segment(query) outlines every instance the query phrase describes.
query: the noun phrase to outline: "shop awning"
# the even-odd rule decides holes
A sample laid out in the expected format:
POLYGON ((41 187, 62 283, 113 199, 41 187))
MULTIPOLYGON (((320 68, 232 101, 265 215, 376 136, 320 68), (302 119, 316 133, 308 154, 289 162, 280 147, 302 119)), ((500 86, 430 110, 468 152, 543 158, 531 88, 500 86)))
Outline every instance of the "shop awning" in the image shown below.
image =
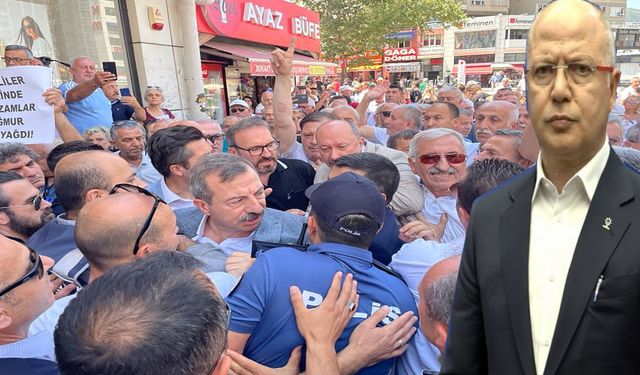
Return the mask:
MULTIPOLYGON (((203 51, 209 54, 225 58, 249 62, 250 66, 251 75, 256 76, 275 76, 271 68, 270 59, 272 49, 263 48, 255 46, 234 45, 226 43, 209 41, 202 46, 203 51)), ((294 54, 294 64, 292 70, 292 74, 296 76, 302 76, 313 75, 317 76, 330 75, 336 75, 337 64, 330 63, 299 54, 294 54)))
MULTIPOLYGON (((465 75, 474 75, 491 74, 492 72, 491 64, 489 63, 484 63, 480 64, 466 64, 465 75)), ((452 70, 452 74, 457 74, 458 67, 457 63, 453 68, 452 70)))

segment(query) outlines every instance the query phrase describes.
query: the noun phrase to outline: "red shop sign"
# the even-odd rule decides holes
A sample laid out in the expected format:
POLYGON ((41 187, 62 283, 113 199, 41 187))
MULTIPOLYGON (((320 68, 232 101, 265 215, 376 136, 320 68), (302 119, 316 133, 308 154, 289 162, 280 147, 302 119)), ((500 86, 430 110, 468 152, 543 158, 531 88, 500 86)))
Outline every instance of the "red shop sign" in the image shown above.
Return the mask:
POLYGON ((198 30, 201 32, 254 42, 279 46, 288 46, 292 36, 297 37, 296 49, 320 53, 320 21, 319 14, 299 6, 280 0, 216 0, 210 5, 197 8, 198 30))
POLYGON ((383 61, 386 63, 395 62, 399 62, 418 61, 418 54, 415 48, 388 48, 383 50, 383 61))

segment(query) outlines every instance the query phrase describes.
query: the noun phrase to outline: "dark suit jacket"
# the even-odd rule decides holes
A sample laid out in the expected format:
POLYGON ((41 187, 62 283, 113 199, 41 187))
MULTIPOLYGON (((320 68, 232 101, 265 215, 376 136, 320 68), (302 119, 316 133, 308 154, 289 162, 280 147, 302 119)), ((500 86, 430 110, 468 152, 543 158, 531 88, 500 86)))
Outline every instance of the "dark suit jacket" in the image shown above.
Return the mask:
MULTIPOLYGON (((623 165, 612 150, 593 197, 578 240, 567 278, 554 334, 544 374, 584 375, 589 374, 640 374, 640 176, 623 165), (604 278, 599 289, 597 301, 593 301, 597 281, 601 274, 604 278), (606 217, 613 219, 608 231, 603 225, 606 217)), ((528 297, 528 257, 531 203, 536 175, 534 167, 480 200, 473 208, 460 269, 442 374, 503 374, 507 375, 535 374, 528 297)))

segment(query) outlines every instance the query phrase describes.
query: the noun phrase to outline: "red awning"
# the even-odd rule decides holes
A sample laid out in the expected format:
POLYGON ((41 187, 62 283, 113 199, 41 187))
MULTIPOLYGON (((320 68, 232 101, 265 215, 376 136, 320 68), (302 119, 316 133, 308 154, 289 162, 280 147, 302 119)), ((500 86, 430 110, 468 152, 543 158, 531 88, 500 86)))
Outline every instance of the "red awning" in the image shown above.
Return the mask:
MULTIPOLYGON (((203 45, 205 52, 223 57, 249 62, 252 76, 275 76, 271 68, 270 59, 272 49, 264 48, 253 46, 236 45, 225 43, 209 41, 203 45), (216 51, 222 52, 222 54, 216 53, 216 51)), ((296 76, 317 75, 317 76, 328 75, 336 75, 337 64, 330 63, 295 53, 292 74, 296 76)))
MULTIPOLYGON (((472 75, 491 74, 492 72, 491 64, 489 63, 482 63, 478 64, 466 64, 465 75, 472 75)), ((458 65, 457 64, 453 67, 452 72, 452 74, 456 74, 458 69, 458 65)))

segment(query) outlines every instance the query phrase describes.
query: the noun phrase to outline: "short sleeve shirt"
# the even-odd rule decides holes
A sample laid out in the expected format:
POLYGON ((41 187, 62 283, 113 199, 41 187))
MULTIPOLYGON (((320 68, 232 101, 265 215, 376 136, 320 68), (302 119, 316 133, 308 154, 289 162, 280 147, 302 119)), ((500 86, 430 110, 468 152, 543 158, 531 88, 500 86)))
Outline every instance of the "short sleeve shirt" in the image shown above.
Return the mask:
MULTIPOLYGON (((65 115, 77 130, 82 134, 88 129, 92 127, 99 126, 111 127, 113 121, 110 101, 106 97, 101 89, 98 88, 92 92, 92 94, 81 100, 71 103, 67 102, 68 110, 65 115)), ((67 99, 67 92, 78 85, 73 81, 68 81, 61 84, 59 87, 64 98, 67 99)))
POLYGON ((309 200, 305 195, 305 190, 312 185, 315 177, 315 171, 311 165, 303 161, 291 159, 278 159, 276 170, 270 175, 268 182, 268 187, 274 190, 266 199, 267 207, 285 211, 289 209, 296 208, 305 211, 307 208, 309 200))

